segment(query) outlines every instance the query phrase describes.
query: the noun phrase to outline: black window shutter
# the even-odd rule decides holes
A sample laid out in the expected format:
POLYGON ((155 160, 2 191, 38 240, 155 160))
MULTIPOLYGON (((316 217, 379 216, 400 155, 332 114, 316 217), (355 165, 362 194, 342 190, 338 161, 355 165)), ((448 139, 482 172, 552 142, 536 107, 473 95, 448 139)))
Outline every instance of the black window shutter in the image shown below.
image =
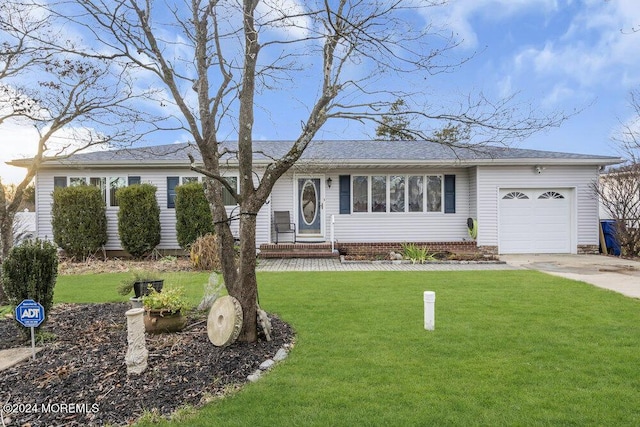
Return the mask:
POLYGON ((167 208, 175 208, 175 199, 176 193, 175 189, 179 183, 179 177, 167 177, 167 208))
POLYGON ((444 212, 447 213, 456 213, 455 198, 455 175, 444 175, 444 186, 445 194, 444 207, 445 205, 444 212))
POLYGON ((340 202, 339 211, 340 214, 351 214, 350 203, 350 192, 351 186, 350 179, 350 175, 340 175, 339 178, 339 204, 340 202))
POLYGON ((128 176, 128 185, 133 185, 142 183, 141 182, 141 177, 139 176, 128 176))
POLYGON ((54 188, 61 187, 66 187, 67 185, 67 177, 65 176, 58 176, 54 177, 54 188))

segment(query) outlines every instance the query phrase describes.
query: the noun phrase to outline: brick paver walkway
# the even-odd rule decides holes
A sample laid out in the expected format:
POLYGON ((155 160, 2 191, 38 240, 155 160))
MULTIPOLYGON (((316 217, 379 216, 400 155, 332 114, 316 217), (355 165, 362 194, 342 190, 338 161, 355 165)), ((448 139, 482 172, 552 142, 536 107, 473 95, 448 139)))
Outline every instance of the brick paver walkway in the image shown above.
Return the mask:
POLYGON ((311 258, 307 259, 299 258, 297 259, 260 259, 257 267, 257 271, 458 271, 481 270, 512 270, 520 268, 504 263, 438 263, 416 264, 405 263, 399 264, 393 264, 389 262, 348 262, 342 263, 337 259, 333 258, 329 259, 319 259, 311 258))

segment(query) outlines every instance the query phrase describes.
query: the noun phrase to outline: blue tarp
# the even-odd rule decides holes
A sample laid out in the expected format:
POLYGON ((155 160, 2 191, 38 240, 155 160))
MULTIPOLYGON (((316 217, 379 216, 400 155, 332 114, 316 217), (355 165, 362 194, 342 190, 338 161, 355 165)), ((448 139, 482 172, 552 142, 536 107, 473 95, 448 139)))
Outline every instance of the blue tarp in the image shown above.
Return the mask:
POLYGON ((601 225, 604 236, 608 254, 620 256, 621 254, 620 246, 615 236, 616 232, 616 220, 601 220, 601 225))

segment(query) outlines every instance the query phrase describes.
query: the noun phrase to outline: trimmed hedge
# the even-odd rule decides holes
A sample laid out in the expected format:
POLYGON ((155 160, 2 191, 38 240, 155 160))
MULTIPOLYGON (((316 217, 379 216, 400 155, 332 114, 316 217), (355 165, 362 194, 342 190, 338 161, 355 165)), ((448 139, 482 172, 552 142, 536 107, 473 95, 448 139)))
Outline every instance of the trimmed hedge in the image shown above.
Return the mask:
POLYGON ((116 196, 119 202, 118 221, 118 230, 122 246, 132 257, 139 258, 152 252, 160 242, 161 235, 160 212, 156 197, 156 187, 150 184, 136 184, 127 187, 119 188, 116 192, 116 196))
MULTIPOLYGON (((4 290, 11 304, 15 306, 25 299, 31 299, 42 304, 46 316, 53 304, 54 287, 57 279, 58 265, 57 247, 52 242, 36 239, 26 241, 19 245, 12 248, 2 265, 2 275, 4 290)), ((23 328, 26 332, 29 328, 23 328)))
POLYGON ((190 183, 176 187, 175 209, 176 215, 176 224, 177 238, 178 242, 183 249, 187 249, 200 237, 209 233, 214 233, 214 229, 213 220, 209 205, 206 199, 203 185, 199 183, 190 183))
POLYGON ((56 188, 53 193, 52 219, 53 235, 54 242, 70 256, 83 260, 95 253, 107 242, 107 228, 106 207, 101 189, 94 186, 81 185, 73 187, 56 188))

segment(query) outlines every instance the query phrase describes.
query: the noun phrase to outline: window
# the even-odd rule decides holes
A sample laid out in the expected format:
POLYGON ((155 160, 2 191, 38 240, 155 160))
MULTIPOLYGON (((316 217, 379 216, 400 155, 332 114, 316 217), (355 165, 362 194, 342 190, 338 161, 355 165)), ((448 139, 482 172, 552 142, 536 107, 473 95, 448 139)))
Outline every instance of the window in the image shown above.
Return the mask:
POLYGON ((120 206, 116 197, 116 193, 117 189, 122 188, 127 186, 127 180, 123 177, 109 177, 109 187, 110 195, 109 193, 110 202, 110 206, 113 207, 120 206))
POLYGON ((409 203, 409 212, 423 212, 424 200, 424 189, 423 185, 424 177, 422 176, 410 176, 409 179, 408 199, 409 203))
POLYGON ((67 177, 65 176, 55 176, 54 179, 54 188, 60 187, 62 188, 67 186, 67 177))
POLYGON ((176 193, 175 189, 179 183, 179 177, 167 177, 167 208, 175 208, 175 201, 176 193))
POLYGON ((561 194, 557 192, 553 191, 549 191, 542 194, 537 198, 540 199, 564 199, 564 196, 561 194))
MULTIPOLYGON (((69 186, 73 187, 77 186, 88 185, 98 187, 101 191, 103 199, 106 205, 110 207, 115 207, 119 206, 116 196, 117 189, 124 187, 128 185, 141 184, 141 176, 115 177, 97 177, 73 176, 69 178, 69 186)), ((66 186, 66 177, 54 177, 54 186, 66 186), (63 179, 65 185, 61 185, 63 179)))
POLYGON ((90 177, 89 180, 89 185, 94 186, 100 188, 104 202, 105 202, 106 205, 106 177, 90 177))
POLYGON ((427 176, 427 212, 442 212, 442 176, 427 176))
POLYGON ((354 176, 352 180, 352 212, 414 212, 455 213, 455 175, 401 175, 377 176, 354 176))
MULTIPOLYGON (((232 195, 227 189, 223 187, 223 197, 224 205, 227 206, 234 206, 238 204, 232 195)), ((235 188, 237 194, 238 188, 238 178, 236 177, 225 177, 225 180, 229 183, 231 187, 235 188)))
POLYGON ((141 177, 139 176, 129 176, 128 179, 128 185, 132 185, 141 184, 141 177))
POLYGON ((182 185, 189 183, 193 183, 193 182, 197 183, 199 180, 199 178, 198 177, 190 176, 188 177, 182 177, 181 181, 182 185))
POLYGON ((386 189, 387 185, 387 176, 372 176, 371 183, 372 204, 371 209, 372 212, 387 212, 387 193, 386 189))
POLYGON ((87 181, 85 177, 70 177, 69 179, 69 183, 70 187, 73 187, 83 185, 87 185, 87 181))
POLYGON ((368 176, 353 176, 353 212, 368 212, 368 176))
POLYGON ((530 198, 525 194, 523 193, 518 191, 514 191, 509 193, 502 197, 506 200, 515 199, 524 200, 530 198))
POLYGON ((391 176, 389 181, 390 193, 390 212, 405 212, 405 176, 391 176))

